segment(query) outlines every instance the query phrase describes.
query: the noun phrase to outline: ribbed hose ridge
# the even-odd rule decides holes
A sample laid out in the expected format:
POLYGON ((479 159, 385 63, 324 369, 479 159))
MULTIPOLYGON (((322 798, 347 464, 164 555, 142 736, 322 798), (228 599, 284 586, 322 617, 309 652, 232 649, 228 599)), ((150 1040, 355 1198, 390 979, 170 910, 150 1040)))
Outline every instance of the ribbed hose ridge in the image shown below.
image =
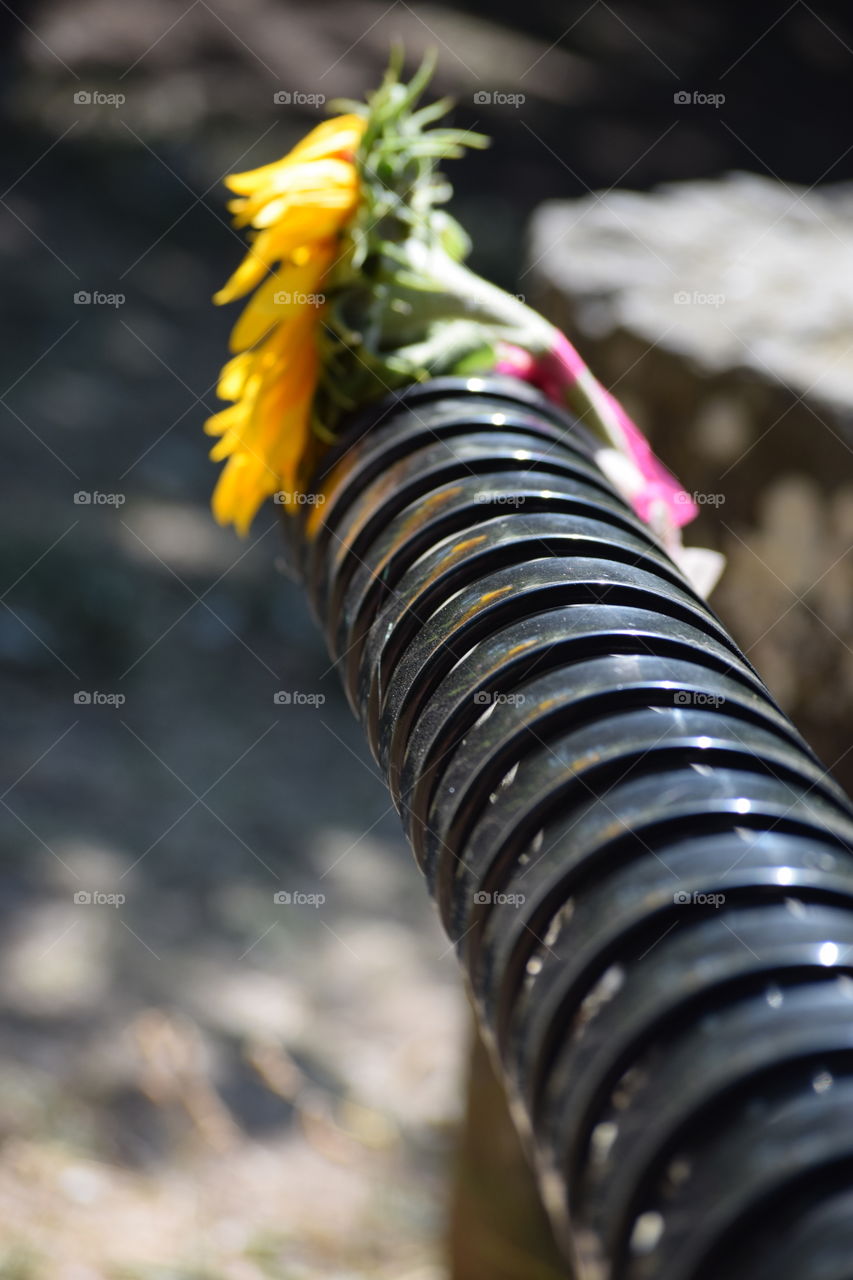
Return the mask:
POLYGON ((323 499, 289 524, 295 556, 354 708, 383 769, 415 854, 466 971, 484 1031, 497 1057, 557 1230, 584 1280, 851 1280, 853 1272, 853 811, 719 623, 596 468, 585 433, 531 390, 509 379, 439 379, 390 399, 357 419, 315 483, 323 499))

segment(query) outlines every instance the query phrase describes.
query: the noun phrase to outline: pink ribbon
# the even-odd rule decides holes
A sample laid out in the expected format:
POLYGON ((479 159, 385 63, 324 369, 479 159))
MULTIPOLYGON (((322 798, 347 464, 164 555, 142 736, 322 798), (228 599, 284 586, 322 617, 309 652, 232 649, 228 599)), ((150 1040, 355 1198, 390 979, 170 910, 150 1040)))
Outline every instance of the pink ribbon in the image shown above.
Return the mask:
MULTIPOLYGON (((609 391, 602 387, 601 391, 613 411, 624 439, 624 451, 632 459, 644 481, 642 487, 630 497, 634 509, 641 519, 648 523, 655 507, 662 503, 675 527, 682 527, 699 513, 695 503, 675 478, 654 455, 644 435, 609 391)), ((570 341, 561 333, 553 349, 538 359, 522 348, 508 344, 502 345, 500 358, 494 370, 529 382, 558 404, 565 405, 567 393, 587 371, 587 367, 570 341)))

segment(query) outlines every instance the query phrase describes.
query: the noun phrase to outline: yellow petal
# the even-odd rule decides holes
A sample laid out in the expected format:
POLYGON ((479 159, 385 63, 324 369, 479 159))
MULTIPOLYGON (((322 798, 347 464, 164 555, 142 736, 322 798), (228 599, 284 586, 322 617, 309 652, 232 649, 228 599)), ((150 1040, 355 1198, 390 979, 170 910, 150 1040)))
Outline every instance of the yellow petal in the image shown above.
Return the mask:
POLYGON ((243 222, 249 221, 252 213, 263 204, 275 197, 285 194, 315 192, 319 193, 332 188, 352 189, 356 178, 354 166, 348 161, 331 158, 314 160, 305 163, 283 164, 274 167, 267 180, 244 199, 237 212, 243 222))
POLYGON ((305 302, 308 297, 319 296, 319 287, 333 253, 332 245, 316 249, 308 260, 300 264, 286 264, 260 285, 249 301, 233 329, 230 342, 231 351, 236 353, 254 345, 276 324, 285 324, 306 305, 315 309, 314 304, 305 302))
POLYGON ((284 190, 265 188, 253 196, 242 201, 232 202, 233 222, 236 227, 251 225, 257 228, 265 228, 301 209, 328 208, 350 209, 356 206, 358 195, 358 187, 353 170, 348 181, 318 181, 314 184, 296 185, 284 190))
POLYGON ((239 352, 251 347, 267 334, 274 325, 286 322, 290 315, 299 309, 299 304, 288 299, 294 298, 290 271, 286 268, 269 278, 260 286, 249 300, 233 329, 230 340, 231 352, 239 352))
POLYGON ((235 401, 242 395, 254 364, 253 353, 245 352, 234 357, 226 363, 221 372, 216 391, 217 396, 221 399, 235 401))
POLYGON ((263 500, 276 491, 278 480, 269 470, 263 461, 249 454, 241 453, 231 458, 221 473, 213 494, 212 503, 213 514, 220 524, 233 523, 241 536, 245 536, 263 500))
POLYGON ((339 207, 321 208, 309 206, 295 206, 288 211, 285 223, 260 231, 247 255, 226 283, 212 298, 218 306, 238 299, 256 287, 273 267, 285 258, 297 256, 305 248, 310 249, 314 241, 329 239, 340 230, 347 216, 347 209, 339 207))
POLYGON ((242 419, 231 427, 209 451, 209 456, 212 461, 222 461, 244 447, 245 426, 249 419, 249 405, 242 419))
POLYGON ((219 306, 235 300, 250 291, 258 285, 270 269, 269 265, 254 248, 246 256, 224 286, 213 295, 213 301, 219 306))
POLYGON ((235 227, 249 223, 257 229, 265 229, 279 222, 289 224, 292 217, 301 209, 311 210, 338 211, 336 229, 343 225, 357 205, 356 190, 352 189, 330 188, 320 191, 297 192, 274 198, 260 205, 247 215, 242 214, 234 218, 235 227))
POLYGON ((240 421, 246 415, 246 407, 243 401, 220 411, 206 420, 204 424, 204 430, 206 434, 216 436, 222 435, 240 421))
POLYGON ((341 228, 343 220, 340 209, 334 207, 294 206, 288 213, 285 225, 271 227, 260 232, 254 244, 254 252, 273 263, 292 254, 299 247, 320 240, 331 239, 341 228))
POLYGON ((366 126, 361 116, 344 116, 318 126, 282 160, 253 171, 232 176, 226 183, 240 197, 230 202, 237 225, 250 224, 258 230, 249 252, 214 300, 227 302, 254 290, 231 334, 231 349, 236 355, 224 366, 217 388, 219 396, 236 402, 204 423, 207 434, 219 436, 210 457, 225 462, 213 495, 213 512, 219 523, 232 523, 245 535, 263 499, 278 489, 294 491, 310 432, 310 416, 319 370, 317 339, 323 283, 337 251, 337 235, 359 203, 359 177, 352 157, 366 126))
POLYGON ((293 163, 333 156, 338 153, 353 151, 358 145, 365 127, 365 121, 357 115, 345 115, 323 122, 314 129, 285 156, 279 160, 252 170, 230 175, 224 181, 231 190, 243 195, 250 195, 266 184, 283 167, 293 163))
POLYGON ((347 114, 323 122, 310 132, 291 150, 290 157, 302 159, 310 159, 353 152, 359 144, 366 127, 366 119, 356 114, 347 114))
POLYGON ((280 488, 292 492, 310 428, 310 408, 316 384, 317 354, 312 325, 303 319, 298 325, 299 334, 285 349, 277 351, 272 343, 262 388, 252 399, 250 412, 210 453, 217 461, 229 456, 228 469, 241 457, 252 461, 235 466, 219 497, 219 513, 230 512, 225 518, 238 522, 245 517, 250 522, 262 498, 280 488), (244 490, 253 489, 257 501, 247 516, 244 511, 244 490))

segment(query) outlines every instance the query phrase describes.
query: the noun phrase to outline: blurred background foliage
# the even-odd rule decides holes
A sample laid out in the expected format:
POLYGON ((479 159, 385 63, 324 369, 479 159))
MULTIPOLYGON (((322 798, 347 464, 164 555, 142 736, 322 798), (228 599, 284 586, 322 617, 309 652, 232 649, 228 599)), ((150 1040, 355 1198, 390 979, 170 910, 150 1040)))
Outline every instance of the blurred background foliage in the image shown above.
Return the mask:
POLYGON ((4 273, 2 371, 7 483, 0 513, 0 680, 4 705, 0 964, 0 1278, 66 1280, 372 1276, 438 1278, 447 1166, 461 1090, 465 1016, 456 971, 297 586, 288 579, 274 509, 263 512, 246 544, 212 525, 206 504, 215 476, 202 431, 233 316, 208 304, 242 252, 225 214, 222 175, 275 159, 323 115, 298 95, 359 96, 379 79, 391 40, 403 40, 412 64, 431 46, 440 54, 434 89, 456 96, 455 123, 491 133, 495 145, 455 168, 456 212, 474 236, 473 266, 509 289, 519 288, 527 217, 542 199, 751 168, 803 184, 850 179, 851 47, 846 6, 655 3, 408 4, 403 0, 193 0, 52 0, 1 6, 4 132, 0 254, 4 273), (727 109, 672 113, 678 86, 725 89, 727 109), (322 908, 285 909, 273 901, 278 890, 325 894, 322 908), (79 891, 125 894, 120 908, 74 903, 79 891), (322 705, 274 703, 279 689, 323 695, 322 705), (123 696, 122 706, 74 703, 80 690, 123 696), (118 306, 75 303, 77 293, 123 295, 118 306), (120 495, 122 505, 74 502, 77 492, 120 495), (494 93, 524 95, 523 108, 481 99, 494 93), (123 94, 120 106, 91 98, 123 94))

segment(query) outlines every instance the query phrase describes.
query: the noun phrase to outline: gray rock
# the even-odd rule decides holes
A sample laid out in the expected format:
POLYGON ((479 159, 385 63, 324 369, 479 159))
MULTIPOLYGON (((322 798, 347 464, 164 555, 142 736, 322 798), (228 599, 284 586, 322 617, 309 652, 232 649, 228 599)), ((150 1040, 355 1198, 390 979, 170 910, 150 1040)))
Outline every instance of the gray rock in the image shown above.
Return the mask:
POLYGON ((713 604, 796 723, 843 782, 853 784, 849 728, 853 702, 853 188, 806 190, 754 175, 735 174, 716 180, 671 184, 649 194, 619 191, 541 206, 533 218, 527 279, 530 299, 566 330, 601 380, 617 395, 700 505, 700 519, 686 530, 686 542, 717 547, 729 562, 713 604))

